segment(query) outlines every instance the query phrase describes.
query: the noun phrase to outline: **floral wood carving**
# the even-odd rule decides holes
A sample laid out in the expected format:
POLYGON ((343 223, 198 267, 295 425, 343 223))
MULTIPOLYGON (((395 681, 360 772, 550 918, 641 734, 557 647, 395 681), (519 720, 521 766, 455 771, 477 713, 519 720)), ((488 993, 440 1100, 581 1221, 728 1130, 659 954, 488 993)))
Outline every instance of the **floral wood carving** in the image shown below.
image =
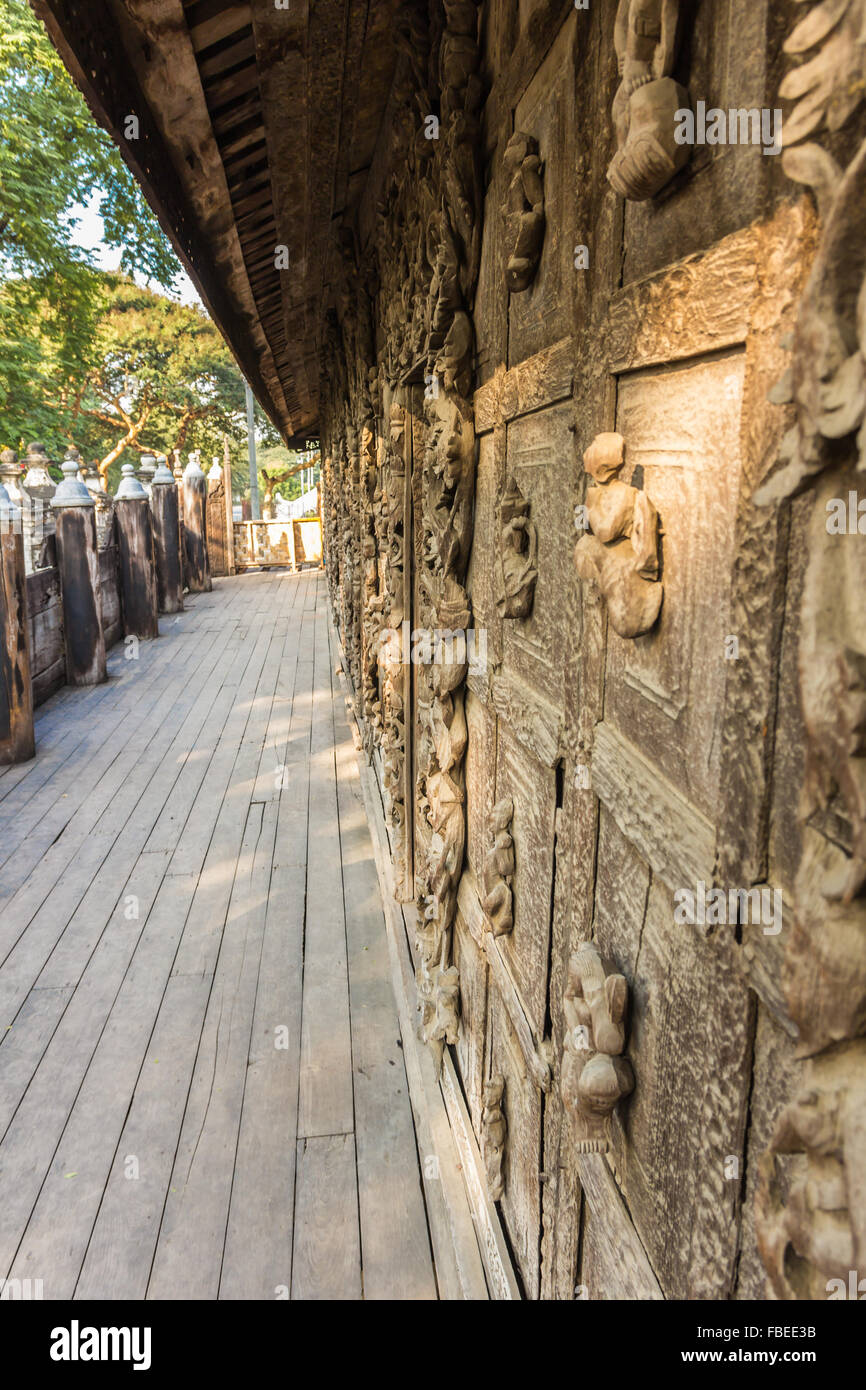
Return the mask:
POLYGON ((482 1149, 490 1198, 498 1202, 504 1194, 504 1163, 507 1134, 507 1124, 502 1108, 502 1101, 505 1083, 502 1075, 494 1075, 484 1084, 482 1094, 483 1106, 481 1123, 482 1137, 482 1149))
POLYGON ((597 484, 588 488, 586 506, 590 532, 581 537, 575 548, 575 563, 581 580, 597 582, 605 599, 612 627, 623 638, 634 638, 649 631, 657 620, 663 597, 663 584, 658 579, 658 513, 645 492, 619 481, 616 476, 624 465, 624 440, 618 433, 605 433, 596 437, 584 456, 584 467, 597 484))
POLYGON ((675 140, 676 112, 690 107, 688 92, 671 77, 676 56, 680 0, 619 0, 615 29, 615 44, 621 81, 612 107, 618 149, 608 169, 608 180, 617 193, 630 200, 644 201, 655 196, 688 161, 690 147, 675 140))
POLYGON ((623 1057, 628 991, 626 979, 620 974, 606 974, 599 952, 593 944, 586 942, 570 957, 564 1003, 566 1029, 562 1066, 561 1091, 564 1105, 574 1121, 575 1149, 577 1153, 608 1152, 610 1145, 610 1118, 617 1103, 634 1089, 634 1079, 630 1063, 623 1057))
POLYGON ((497 609, 502 617, 521 619, 528 617, 532 610, 538 574, 538 531, 530 516, 530 504, 523 496, 513 477, 509 477, 500 508, 500 533, 497 560, 497 609))
POLYGON ((790 178, 813 189, 822 225, 819 246, 797 314, 790 367, 769 399, 793 406, 794 422, 781 447, 781 468, 754 495, 760 506, 815 488, 800 620, 800 697, 807 737, 806 766, 799 810, 803 848, 795 883, 791 930, 787 934, 782 983, 790 1017, 797 1024, 803 1071, 798 1095, 782 1113, 768 1151, 761 1160, 755 1215, 758 1245, 777 1298, 826 1298, 856 1270, 866 1269, 866 1215, 863 1132, 866 1121, 866 607, 866 556, 858 538, 827 534, 826 503, 866 470, 866 239, 863 234, 866 199, 866 139, 843 170, 817 140, 802 142, 822 129, 839 130, 866 96, 866 0, 821 0, 797 24, 785 44, 786 52, 804 60, 784 78, 779 95, 797 102, 784 124, 783 168, 790 178), (835 826, 831 837, 822 830, 829 813, 835 826))
POLYGON ((509 181, 505 202, 502 211, 505 224, 506 244, 509 254, 506 266, 506 284, 510 293, 525 291, 535 278, 542 251, 545 229, 543 168, 536 139, 521 132, 514 132, 505 149, 504 162, 509 181))

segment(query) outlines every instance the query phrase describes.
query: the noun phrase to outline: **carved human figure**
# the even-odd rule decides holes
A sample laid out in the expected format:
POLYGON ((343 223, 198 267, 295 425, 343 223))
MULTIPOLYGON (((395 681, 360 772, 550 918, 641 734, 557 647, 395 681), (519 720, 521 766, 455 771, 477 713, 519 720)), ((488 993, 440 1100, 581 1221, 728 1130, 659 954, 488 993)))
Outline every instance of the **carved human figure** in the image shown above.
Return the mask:
POLYGON ((758 1245, 776 1297, 784 1299, 826 1299, 835 1282, 848 1298, 849 1272, 861 1268, 866 1239, 866 1214, 862 1194, 863 1149, 862 1142, 862 1117, 866 1101, 866 1045, 862 1040, 834 1054, 825 1054, 809 1064, 808 1083, 781 1113, 769 1151, 760 1158, 755 1210, 758 1245))
POLYGON ((541 256, 545 229, 543 166, 535 138, 517 130, 509 140, 504 153, 504 162, 509 182, 503 209, 508 257, 506 268, 506 284, 510 294, 525 291, 534 279, 541 256))
POLYGON ((494 805, 491 815, 492 845, 485 856, 482 874, 482 903, 487 925, 495 937, 509 933, 513 927, 513 906, 512 879, 515 869, 514 843, 510 830, 513 813, 513 802, 511 798, 504 798, 494 805))
POLYGON ((502 1102, 505 1084, 502 1075, 496 1074, 484 1083, 482 1091, 482 1149, 485 1165, 489 1194, 493 1201, 500 1201, 504 1192, 504 1163, 507 1134, 507 1124, 502 1107, 502 1102))
POLYGON ((617 433, 603 433, 596 437, 584 456, 584 468, 596 483, 587 490, 586 505, 590 531, 579 539, 575 549, 575 562, 580 579, 596 581, 606 601, 611 624, 621 637, 634 638, 649 631, 657 620, 663 597, 663 584, 658 579, 658 514, 645 492, 619 481, 616 476, 624 464, 624 439, 617 433))
POLYGON ((654 196, 689 159, 689 147, 675 141, 676 112, 689 106, 688 92, 671 78, 676 54, 679 0, 620 0, 615 27, 615 44, 621 81, 612 107, 618 148, 607 174, 613 189, 630 200, 643 201, 654 196))
POLYGON ((634 1089, 634 1079, 630 1063, 623 1057, 628 990, 623 975, 606 973, 598 949, 587 941, 570 957, 564 1001, 565 1032, 561 1082, 562 1100, 574 1123, 576 1152, 607 1152, 610 1146, 610 1118, 617 1103, 634 1089))
POLYGON ((523 496, 513 477, 509 477, 500 510, 499 552, 497 556, 497 609, 502 617, 524 619, 531 613, 538 574, 538 531, 530 516, 530 504, 523 496))

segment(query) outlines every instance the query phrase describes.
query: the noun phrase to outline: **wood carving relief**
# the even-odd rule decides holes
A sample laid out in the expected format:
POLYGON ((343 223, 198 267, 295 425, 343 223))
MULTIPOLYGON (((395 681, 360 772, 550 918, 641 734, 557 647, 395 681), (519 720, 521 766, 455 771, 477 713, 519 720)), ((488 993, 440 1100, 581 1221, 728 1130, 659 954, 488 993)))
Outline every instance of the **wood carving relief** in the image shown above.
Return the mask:
POLYGON ((498 1074, 493 1076, 483 1085, 482 1133, 482 1153, 484 1160, 490 1197, 494 1201, 500 1201, 504 1193, 504 1165, 507 1134, 507 1124, 502 1108, 502 1102, 505 1084, 502 1076, 498 1074))
POLYGON ((543 168, 536 139, 518 130, 512 135, 505 150, 504 161, 509 180, 505 203, 502 210, 505 226, 506 242, 509 253, 505 271, 507 287, 510 293, 522 292, 529 287, 536 275, 543 245, 545 227, 543 168))
POLYGON ((482 906, 489 929, 495 937, 511 933, 513 926, 513 903, 512 880, 515 869, 514 843, 510 828, 513 816, 513 800, 505 797, 494 806, 491 815, 492 844, 485 857, 482 876, 482 906))
POLYGON ((659 578, 658 513, 645 492, 618 480, 616 476, 624 464, 624 440, 618 433, 598 435, 584 455, 584 468, 596 484, 587 490, 586 508, 590 531, 581 537, 575 548, 575 563, 581 580, 597 582, 606 602, 611 625, 621 637, 634 638, 649 631, 658 618, 663 596, 663 585, 659 578))
POLYGON ((608 169, 608 179, 615 191, 629 200, 644 201, 655 196, 689 160, 689 145, 676 143, 676 113, 689 107, 689 93, 671 77, 677 52, 677 30, 680 7, 679 0, 619 0, 615 30, 615 45, 621 81, 612 108, 618 149, 608 169))
POLYGON ((628 986, 623 975, 606 973, 598 949, 587 941, 570 958, 564 999, 565 1035, 561 1082, 562 1100, 573 1121, 576 1153, 606 1153, 610 1146, 610 1118, 617 1103, 633 1091, 634 1079, 630 1063, 624 1056, 628 986))
POLYGON ((513 477, 509 477, 500 508, 499 529, 499 547, 496 563, 497 593, 497 609, 502 617, 521 619, 528 617, 532 610, 538 574, 538 530, 531 519, 529 502, 524 498, 513 477))
POLYGON ((812 486, 815 498, 800 622, 800 699, 807 736, 807 758, 800 808, 803 850, 795 885, 794 920, 787 941, 782 983, 790 1015, 798 1027, 803 1072, 800 1093, 783 1112, 761 1165, 762 1179, 755 1206, 758 1242, 774 1293, 781 1298, 825 1298, 854 1271, 866 1271, 866 1201, 864 1197, 864 1125, 866 1121, 866 732, 866 557, 860 537, 831 534, 826 524, 827 504, 866 470, 866 242, 862 232, 866 189, 866 141, 862 142, 844 170, 810 134, 841 129, 866 94, 866 0, 825 1, 812 7, 789 36, 785 51, 804 59, 782 82, 780 96, 798 100, 785 122, 784 172, 814 190, 824 231, 799 308, 790 369, 770 399, 794 406, 794 423, 782 446, 782 467, 756 495, 758 503, 774 503, 812 486), (831 814, 833 836, 823 833, 831 814))

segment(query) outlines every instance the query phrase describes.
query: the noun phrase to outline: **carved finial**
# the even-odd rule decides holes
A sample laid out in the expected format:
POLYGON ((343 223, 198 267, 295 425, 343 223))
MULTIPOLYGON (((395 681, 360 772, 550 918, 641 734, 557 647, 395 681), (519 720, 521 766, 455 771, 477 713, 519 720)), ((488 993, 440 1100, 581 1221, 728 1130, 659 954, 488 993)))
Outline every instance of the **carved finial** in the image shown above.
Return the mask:
POLYGON ((156 470, 157 464, 156 456, 151 453, 143 453, 140 458, 139 467, 139 478, 146 491, 152 482, 153 477, 156 470))
POLYGON ((147 498, 147 493, 141 482, 135 475, 134 464, 126 463, 121 467, 122 479, 115 495, 116 501, 134 500, 139 501, 147 498))
POLYGON ((68 507, 95 507, 95 500, 79 476, 79 463, 73 458, 67 457, 62 464, 63 480, 58 486, 51 500, 51 508, 56 509, 68 507))
POLYGON ((610 1146, 610 1118, 617 1103, 634 1089, 634 1077, 628 1060, 623 1057, 628 990, 625 978, 618 974, 606 974, 599 952, 592 943, 583 943, 570 958, 564 1001, 565 1033, 561 1086, 562 1099, 574 1122, 577 1153, 607 1152, 610 1146))
POLYGON ((151 486, 165 486, 174 484, 175 479, 167 463, 166 455, 159 455, 157 461, 157 466, 155 471, 151 480, 151 486))

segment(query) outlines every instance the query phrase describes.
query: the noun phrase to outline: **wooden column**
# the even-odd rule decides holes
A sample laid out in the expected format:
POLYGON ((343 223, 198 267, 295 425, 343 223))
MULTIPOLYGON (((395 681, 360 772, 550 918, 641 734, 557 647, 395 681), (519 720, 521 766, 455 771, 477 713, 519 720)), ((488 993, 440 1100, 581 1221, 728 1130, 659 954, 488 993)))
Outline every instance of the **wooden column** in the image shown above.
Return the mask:
POLYGON ((183 471, 179 450, 174 450, 173 455, 173 473, 178 493, 178 504, 179 526, 178 532, 179 552, 179 558, 183 588, 187 587, 186 568, 183 483, 183 471))
POLYGON ((178 488, 163 456, 152 479, 150 499, 158 607, 160 613, 175 613, 183 610, 183 577, 180 554, 180 522, 178 488))
POLYGON ((86 487, 78 478, 78 466, 74 460, 68 458, 62 465, 64 477, 51 503, 56 519, 57 563, 60 581, 64 631, 67 683, 74 686, 98 684, 106 680, 106 653, 102 627, 99 582, 99 566, 94 500, 86 487))
POLYGON ((224 442, 224 453, 222 470, 225 493, 227 556, 228 574, 233 576, 236 572, 236 567, 234 549, 234 526, 232 492, 232 476, 231 463, 227 438, 224 442))
POLYGON ((122 480, 115 497, 118 539, 120 578, 124 635, 150 641, 158 636, 157 586, 154 562, 150 504, 146 490, 137 478, 132 464, 124 464, 122 470, 122 480))
POLYGON ((183 513, 187 587, 192 592, 208 592, 212 588, 207 549, 206 501, 207 485, 204 473, 199 466, 195 456, 191 455, 183 476, 183 513))
POLYGON ((5 488, 0 483, 0 624, 3 628, 0 646, 0 764, 23 763, 35 756, 35 748, 26 584, 26 574, 21 511, 11 503, 5 488))

